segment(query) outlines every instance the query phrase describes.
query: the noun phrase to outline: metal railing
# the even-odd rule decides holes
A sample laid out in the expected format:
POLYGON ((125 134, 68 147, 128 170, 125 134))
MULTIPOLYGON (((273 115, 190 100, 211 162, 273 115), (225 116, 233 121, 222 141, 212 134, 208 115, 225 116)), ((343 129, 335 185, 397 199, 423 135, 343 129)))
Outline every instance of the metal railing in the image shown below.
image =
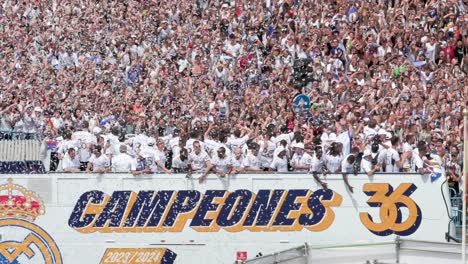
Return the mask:
POLYGON ((461 228, 462 226, 462 198, 461 193, 457 192, 454 188, 449 188, 450 194, 450 198, 451 206, 453 221, 455 225, 456 228, 461 228))
POLYGON ((307 264, 309 261, 308 257, 309 255, 309 247, 306 242, 304 245, 267 255, 257 257, 253 259, 242 262, 240 263, 245 264, 269 264, 273 263, 278 264, 282 263, 299 264, 307 264))

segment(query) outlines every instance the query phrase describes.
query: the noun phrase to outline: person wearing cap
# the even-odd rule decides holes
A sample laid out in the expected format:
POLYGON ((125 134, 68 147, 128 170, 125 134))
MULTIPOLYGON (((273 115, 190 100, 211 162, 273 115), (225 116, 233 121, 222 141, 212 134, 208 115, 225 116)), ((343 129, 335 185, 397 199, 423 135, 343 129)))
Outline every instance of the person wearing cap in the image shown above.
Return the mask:
POLYGON ((23 131, 26 135, 25 139, 33 139, 35 136, 37 132, 39 132, 41 127, 43 127, 42 120, 41 115, 42 117, 42 109, 39 107, 35 107, 31 106, 27 107, 22 119, 23 125, 23 131))
POLYGON ((127 146, 123 144, 119 146, 119 150, 120 154, 116 155, 112 160, 112 166, 111 164, 112 172, 120 172, 120 173, 124 172, 128 173, 131 172, 136 171, 136 167, 137 165, 136 160, 129 155, 127 153, 127 146))
POLYGON ((297 143, 291 146, 293 147, 295 153, 294 154, 291 160, 291 166, 293 170, 294 171, 301 172, 305 172, 309 171, 312 163, 312 158, 308 153, 304 151, 304 143, 297 143))
POLYGON ((89 161, 87 165, 86 172, 92 172, 90 171, 97 173, 104 173, 109 171, 110 169, 110 162, 106 155, 105 156, 102 152, 102 147, 98 145, 94 147, 93 152, 93 153, 89 159, 89 161))
POLYGON ((271 170, 279 172, 288 172, 288 163, 287 152, 286 148, 280 147, 279 146, 280 149, 277 155, 277 156, 274 157, 269 167, 271 170))

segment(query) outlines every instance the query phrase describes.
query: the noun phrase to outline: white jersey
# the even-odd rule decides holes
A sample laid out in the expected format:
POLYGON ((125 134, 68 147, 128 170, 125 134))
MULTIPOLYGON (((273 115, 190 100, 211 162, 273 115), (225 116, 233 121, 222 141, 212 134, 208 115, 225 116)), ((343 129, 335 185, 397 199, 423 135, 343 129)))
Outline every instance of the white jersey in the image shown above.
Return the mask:
POLYGON ((250 151, 245 158, 243 162, 244 162, 243 165, 245 167, 249 167, 253 168, 260 169, 262 164, 261 163, 259 156, 255 156, 250 151))
POLYGON ((180 154, 180 152, 182 148, 181 147, 177 145, 178 146, 173 147, 172 150, 172 155, 173 157, 181 155, 180 154))
POLYGON ((110 143, 112 148, 112 151, 114 155, 118 155, 120 153, 119 151, 120 143, 118 137, 112 134, 109 134, 104 137, 105 141, 110 143))
MULTIPOLYGON (((404 161, 403 166, 403 170, 407 172, 411 171, 413 168, 412 159, 410 156, 410 158, 404 161)), ((412 152, 413 154, 413 145, 412 147, 409 143, 405 142, 402 147, 403 153, 408 152, 412 152)))
POLYGON ((62 140, 64 141, 60 141, 58 145, 57 152, 58 154, 65 155, 70 148, 78 149, 82 146, 79 146, 77 141, 75 140, 62 140))
POLYGON ((294 132, 290 132, 292 133, 282 134, 281 134, 276 137, 272 137, 271 140, 272 142, 278 146, 281 140, 285 140, 286 141, 288 145, 290 145, 293 137, 294 137, 294 132))
POLYGON ((211 159, 211 162, 212 164, 215 168, 217 172, 221 172, 228 173, 232 165, 231 164, 231 159, 229 156, 225 156, 224 159, 220 159, 216 153, 216 156, 211 159))
POLYGON ((277 145, 270 141, 265 142, 263 139, 259 144, 260 146, 260 152, 259 152, 261 156, 262 167, 267 168, 271 165, 274 156, 273 155, 275 151, 277 145))
POLYGON ((386 168, 386 172, 394 173, 399 172, 399 168, 398 168, 397 164, 400 160, 400 158, 399 154, 395 149, 391 148, 390 148, 386 150, 385 160, 386 168))
POLYGON ((226 155, 226 156, 230 156, 231 154, 231 152, 227 145, 220 142, 215 141, 210 139, 206 139, 204 142, 205 148, 207 152, 213 156, 217 155, 216 151, 220 148, 223 147, 224 147, 226 155))
POLYGON ((227 145, 229 146, 231 150, 233 150, 237 147, 241 147, 249 140, 249 136, 247 135, 244 136, 240 138, 237 138, 233 136, 230 137, 227 141, 227 145))
POLYGON ((186 160, 182 161, 180 157, 180 155, 176 156, 175 155, 173 159, 172 160, 172 167, 178 169, 185 171, 189 170, 188 169, 188 166, 189 162, 188 157, 186 160))
POLYGON ((285 148, 282 146, 280 145, 276 147, 273 154, 273 157, 276 157, 281 151, 285 150, 286 152, 286 156, 289 157, 291 156, 290 153, 289 149, 287 147, 285 148))
POLYGON ((310 172, 322 173, 323 171, 324 159, 323 155, 319 160, 315 154, 312 159, 311 167, 310 168, 310 172))
POLYGON ((173 137, 175 138, 170 139, 167 145, 169 149, 171 149, 174 154, 174 148, 178 148, 180 149, 179 145, 180 137, 173 137))
POLYGON ((70 159, 72 158, 67 153, 64 157, 62 163, 62 168, 63 170, 68 169, 79 169, 81 164, 79 160, 78 155, 76 155, 74 159, 70 159))
POLYGON ((362 158, 360 166, 361 168, 361 172, 367 173, 372 170, 372 162, 367 160, 363 158, 362 158))
POLYGON ((94 154, 90 157, 89 161, 93 166, 93 172, 107 168, 110 166, 110 162, 107 156, 102 154, 98 157, 97 158, 94 154))
POLYGON ((209 157, 207 153, 203 151, 202 151, 198 154, 197 154, 194 152, 190 153, 188 158, 191 165, 192 170, 195 172, 204 172, 204 171, 206 168, 206 163, 209 159, 209 157))
POLYGON ((423 159, 419 156, 419 152, 418 149, 414 149, 416 150, 413 150, 411 160, 411 172, 417 172, 421 169, 424 168, 424 163, 423 159))
POLYGON ((349 174, 354 173, 354 163, 352 163, 352 164, 347 161, 348 157, 352 155, 351 153, 350 155, 348 155, 342 160, 341 165, 341 172, 349 174))
MULTIPOLYGON (((293 156, 291 160, 291 165, 297 165, 304 166, 309 165, 309 167, 312 163, 312 156, 311 156, 307 153, 305 152, 301 155, 300 155, 296 153, 293 156)), ((308 169, 294 169, 294 171, 305 172, 307 172, 310 168, 308 169)))
POLYGON ((288 161, 285 156, 284 158, 275 157, 269 167, 273 170, 274 170, 278 172, 288 172, 288 161))
POLYGON ((149 137, 143 134, 139 134, 133 138, 133 146, 135 151, 137 147, 138 148, 143 149, 143 148, 148 147, 148 143, 154 143, 156 142, 154 138, 149 137))
POLYGON ((233 155, 231 159, 231 163, 233 168, 237 170, 245 168, 244 167, 244 157, 242 156, 238 159, 233 155))
POLYGON ((334 156, 327 154, 325 157, 325 163, 327 167, 328 170, 332 173, 342 172, 341 171, 341 165, 343 158, 343 156, 339 155, 338 156, 334 156))
POLYGON ((152 172, 163 172, 164 170, 157 165, 158 162, 163 166, 165 167, 165 164, 167 160, 166 153, 157 149, 156 149, 154 153, 153 160, 151 167, 152 172))
POLYGON ((135 171, 137 163, 136 160, 129 155, 125 153, 121 153, 112 158, 112 165, 111 163, 112 172, 127 172, 135 171))
POLYGON ((72 134, 72 140, 74 140, 79 141, 85 144, 97 144, 97 137, 92 134, 86 131, 77 131, 72 134))
POLYGON ((340 133, 337 137, 336 141, 342 143, 343 147, 343 156, 347 156, 350 154, 351 148, 351 137, 349 131, 345 131, 345 132, 340 133))

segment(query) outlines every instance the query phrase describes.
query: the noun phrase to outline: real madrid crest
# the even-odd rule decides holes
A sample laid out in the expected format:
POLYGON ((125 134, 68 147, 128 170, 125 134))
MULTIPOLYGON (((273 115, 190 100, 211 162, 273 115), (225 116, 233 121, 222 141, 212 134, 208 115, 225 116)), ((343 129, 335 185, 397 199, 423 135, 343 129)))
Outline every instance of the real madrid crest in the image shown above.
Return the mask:
POLYGON ((44 229, 33 223, 39 216, 45 214, 45 208, 42 199, 35 193, 17 184, 13 184, 13 180, 10 177, 7 184, 0 186, 0 232, 2 235, 2 240, 0 243, 0 263, 8 263, 12 264, 31 263, 62 264, 62 260, 61 253, 53 239, 44 229))

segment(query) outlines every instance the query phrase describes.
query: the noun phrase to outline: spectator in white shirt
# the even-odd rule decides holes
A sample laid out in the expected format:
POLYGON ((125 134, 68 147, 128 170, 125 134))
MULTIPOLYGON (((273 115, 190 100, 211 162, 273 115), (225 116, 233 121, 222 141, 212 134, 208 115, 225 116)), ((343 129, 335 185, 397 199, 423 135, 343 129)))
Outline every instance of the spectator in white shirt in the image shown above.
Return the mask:
POLYGON ((113 158, 111 168, 112 166, 112 172, 131 172, 136 171, 136 160, 129 155, 127 153, 127 146, 125 145, 120 145, 119 149, 120 153, 113 158))
POLYGON ((77 157, 75 149, 71 148, 69 148, 67 152, 68 155, 65 155, 62 162, 62 167, 64 172, 80 172, 80 165, 81 165, 78 157, 77 157))
POLYGON ((94 149, 93 153, 90 158, 87 167, 86 172, 91 172, 91 168, 93 172, 100 173, 104 173, 109 171, 110 167, 110 162, 106 155, 102 155, 102 147, 98 145, 94 149))
POLYGON ((273 155, 275 158, 279 153, 280 151, 285 150, 286 150, 286 153, 287 157, 291 157, 291 154, 288 148, 288 144, 286 140, 280 140, 278 144, 277 143, 277 147, 274 152, 273 155))
POLYGON ((95 136, 88 131, 89 124, 88 121, 83 121, 82 128, 82 130, 75 132, 72 135, 72 140, 76 140, 82 142, 80 143, 89 144, 95 144, 97 143, 97 139, 96 136, 95 136))
POLYGON ((237 147, 241 147, 249 140, 249 136, 244 134, 248 131, 246 128, 242 128, 240 129, 236 129, 231 137, 227 139, 227 144, 231 149, 232 150, 236 148, 237 147))

